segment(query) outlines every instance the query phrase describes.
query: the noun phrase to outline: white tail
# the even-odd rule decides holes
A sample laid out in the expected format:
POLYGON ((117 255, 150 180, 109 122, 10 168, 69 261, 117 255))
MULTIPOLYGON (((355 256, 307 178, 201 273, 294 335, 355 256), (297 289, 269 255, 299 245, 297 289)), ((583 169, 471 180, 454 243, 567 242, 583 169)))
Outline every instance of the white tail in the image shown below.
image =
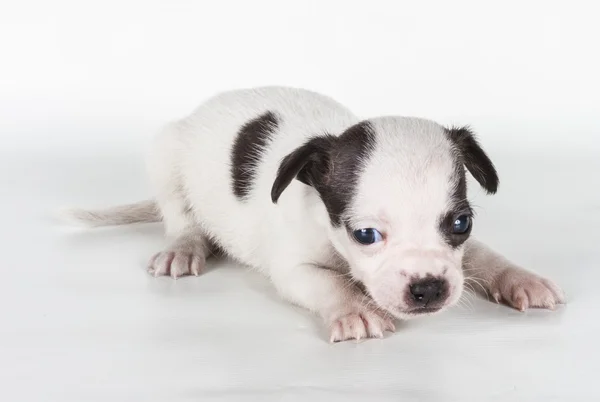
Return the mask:
POLYGON ((95 210, 89 210, 74 208, 63 209, 60 213, 62 218, 72 223, 92 227, 118 225, 124 225, 138 223, 160 222, 162 219, 156 202, 152 200, 147 200, 136 203, 117 206, 95 210))

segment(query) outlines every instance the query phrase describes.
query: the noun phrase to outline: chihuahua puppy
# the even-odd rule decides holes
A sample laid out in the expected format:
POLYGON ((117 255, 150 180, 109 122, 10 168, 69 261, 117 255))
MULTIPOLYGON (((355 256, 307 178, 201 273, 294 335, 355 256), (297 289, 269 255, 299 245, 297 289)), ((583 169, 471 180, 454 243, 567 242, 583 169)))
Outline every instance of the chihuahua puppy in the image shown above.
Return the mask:
POLYGON ((276 86, 226 92, 209 99, 189 116, 166 125, 155 141, 147 163, 156 194, 152 200, 100 210, 70 210, 70 217, 93 226, 163 221, 170 244, 150 259, 149 272, 153 275, 181 276, 202 274, 211 247, 217 247, 237 261, 266 273, 281 296, 320 315, 329 328, 331 341, 383 336, 384 331, 394 331, 393 318, 404 319, 440 312, 459 301, 467 275, 474 278, 495 301, 522 310, 533 307, 553 308, 564 301, 563 292, 554 283, 519 267, 469 236, 473 226, 473 213, 467 197, 467 170, 487 193, 496 193, 499 181, 495 168, 469 128, 447 128, 426 119, 390 116, 362 120, 331 98, 306 90, 276 86))

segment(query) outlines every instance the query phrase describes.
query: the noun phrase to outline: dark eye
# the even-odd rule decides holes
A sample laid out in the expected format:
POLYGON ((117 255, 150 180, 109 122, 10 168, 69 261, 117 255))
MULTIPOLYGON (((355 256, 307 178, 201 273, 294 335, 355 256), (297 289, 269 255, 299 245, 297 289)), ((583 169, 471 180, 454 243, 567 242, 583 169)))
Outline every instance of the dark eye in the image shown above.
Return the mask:
POLYGON ((368 245, 373 244, 379 242, 383 240, 383 236, 377 229, 371 228, 366 228, 364 229, 358 229, 353 232, 353 236, 357 242, 364 245, 368 245))
POLYGON ((471 226, 471 217, 467 215, 461 215, 454 220, 452 230, 454 234, 463 234, 467 233, 471 226))

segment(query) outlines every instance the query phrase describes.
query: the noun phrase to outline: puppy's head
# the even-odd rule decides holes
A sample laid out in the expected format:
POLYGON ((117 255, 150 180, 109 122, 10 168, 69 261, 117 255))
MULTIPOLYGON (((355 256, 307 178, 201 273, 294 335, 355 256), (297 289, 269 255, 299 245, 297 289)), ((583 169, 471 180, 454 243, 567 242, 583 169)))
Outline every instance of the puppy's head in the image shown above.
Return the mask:
POLYGON ((297 179, 314 188, 319 195, 329 215, 328 232, 333 246, 349 263, 351 275, 362 283, 372 298, 380 307, 401 318, 436 312, 455 303, 460 297, 463 286, 462 260, 464 243, 470 235, 473 223, 473 214, 467 198, 465 167, 488 193, 496 193, 498 178, 494 166, 468 128, 445 128, 431 121, 412 118, 385 117, 364 121, 351 127, 338 137, 326 135, 313 138, 290 154, 282 162, 272 189, 272 198, 275 203, 292 180, 297 179))

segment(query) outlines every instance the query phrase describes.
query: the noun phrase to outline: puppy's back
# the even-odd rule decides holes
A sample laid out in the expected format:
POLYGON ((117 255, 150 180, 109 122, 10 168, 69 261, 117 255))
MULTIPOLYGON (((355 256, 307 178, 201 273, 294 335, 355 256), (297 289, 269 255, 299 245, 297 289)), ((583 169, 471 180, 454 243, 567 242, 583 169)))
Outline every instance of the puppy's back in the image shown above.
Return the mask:
MULTIPOLYGON (((274 87, 263 87, 222 93, 210 99, 200 106, 189 116, 171 125, 167 134, 171 155, 177 155, 172 161, 174 174, 179 176, 189 204, 207 232, 236 258, 249 265, 262 266, 266 257, 265 240, 280 235, 282 231, 294 229, 278 226, 285 225, 285 219, 281 219, 282 208, 272 204, 270 197, 271 187, 281 160, 310 137, 326 133, 337 135, 358 120, 349 110, 330 98, 310 91, 292 88, 274 87)), ((302 205, 294 202, 303 195, 302 185, 298 182, 292 184, 286 192, 291 202, 287 208, 298 208, 302 205)), ((299 210, 292 213, 300 220, 307 211, 299 210)))

